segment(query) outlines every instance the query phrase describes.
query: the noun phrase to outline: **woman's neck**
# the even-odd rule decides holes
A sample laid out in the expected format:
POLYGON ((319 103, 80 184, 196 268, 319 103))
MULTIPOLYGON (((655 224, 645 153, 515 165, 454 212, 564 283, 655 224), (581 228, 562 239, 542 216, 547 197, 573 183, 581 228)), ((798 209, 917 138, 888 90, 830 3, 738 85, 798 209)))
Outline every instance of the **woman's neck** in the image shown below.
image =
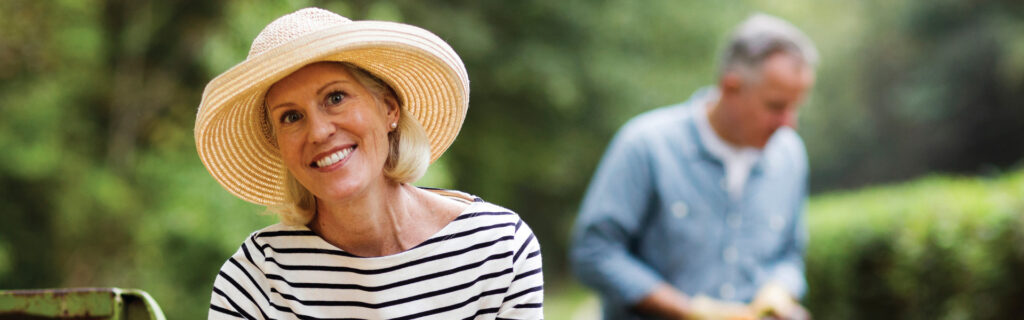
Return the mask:
POLYGON ((377 188, 373 188, 361 196, 357 196, 355 200, 343 201, 317 200, 317 213, 308 226, 328 242, 348 252, 365 257, 390 255, 405 251, 426 240, 458 215, 458 211, 453 215, 450 207, 439 206, 436 199, 432 199, 423 191, 411 185, 384 182, 377 188))

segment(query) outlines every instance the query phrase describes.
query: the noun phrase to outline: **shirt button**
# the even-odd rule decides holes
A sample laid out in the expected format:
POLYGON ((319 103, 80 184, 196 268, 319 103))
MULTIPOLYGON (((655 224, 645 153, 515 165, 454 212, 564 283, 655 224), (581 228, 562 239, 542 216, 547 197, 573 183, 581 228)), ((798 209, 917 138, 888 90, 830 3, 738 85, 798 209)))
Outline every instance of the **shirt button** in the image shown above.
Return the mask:
POLYGON ((772 230, 777 232, 782 230, 784 223, 783 218, 778 214, 774 214, 769 217, 769 226, 772 230))
POLYGON ((726 179, 724 178, 719 181, 720 187, 724 190, 728 190, 728 183, 726 179))
POLYGON ((719 289, 719 294, 721 298, 725 300, 732 300, 735 294, 735 288, 729 283, 724 283, 719 289))
POLYGON ((688 213, 688 209, 685 203, 681 201, 677 201, 679 202, 676 202, 672 205, 671 210, 673 215, 678 218, 682 218, 686 217, 688 213))
POLYGON ((734 229, 738 229, 741 226, 742 222, 742 217, 738 214, 734 213, 727 215, 726 221, 728 225, 729 226, 734 229))
POLYGON ((735 263, 738 259, 738 251, 735 247, 731 246, 728 246, 723 252, 723 258, 725 262, 731 264, 735 263))

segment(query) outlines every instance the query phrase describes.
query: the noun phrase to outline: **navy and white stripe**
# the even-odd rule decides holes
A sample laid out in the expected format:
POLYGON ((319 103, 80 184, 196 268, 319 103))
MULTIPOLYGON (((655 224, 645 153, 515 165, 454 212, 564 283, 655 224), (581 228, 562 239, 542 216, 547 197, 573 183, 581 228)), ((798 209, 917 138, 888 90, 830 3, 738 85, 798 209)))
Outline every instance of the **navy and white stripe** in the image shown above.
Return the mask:
POLYGON ((253 233, 224 265, 215 279, 209 314, 210 319, 542 319, 543 284, 540 247, 531 230, 514 212, 477 199, 462 214, 432 237, 415 248, 390 256, 365 258, 355 256, 329 244, 307 228, 276 224, 253 233))

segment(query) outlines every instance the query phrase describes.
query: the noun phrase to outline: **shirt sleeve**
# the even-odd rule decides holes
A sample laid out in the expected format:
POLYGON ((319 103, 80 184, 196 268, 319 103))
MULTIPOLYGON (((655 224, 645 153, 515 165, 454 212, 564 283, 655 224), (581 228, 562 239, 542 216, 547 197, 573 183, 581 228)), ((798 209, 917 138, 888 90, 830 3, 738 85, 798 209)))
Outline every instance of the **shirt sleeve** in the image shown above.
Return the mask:
POLYGON ((216 288, 214 288, 209 309, 208 319, 247 319, 240 312, 236 311, 233 301, 226 297, 223 292, 216 288))
POLYGON ((583 283, 595 289, 610 303, 631 306, 650 294, 656 286, 665 281, 654 270, 631 253, 627 246, 639 231, 653 196, 653 183, 649 157, 643 139, 630 132, 628 124, 612 141, 599 166, 584 198, 575 227, 570 252, 570 257, 573 271, 583 283))
POLYGON ((798 156, 793 162, 797 167, 800 189, 794 198, 792 206, 794 210, 790 225, 786 229, 786 244, 785 249, 776 262, 769 269, 769 280, 782 286, 797 298, 801 298, 806 294, 807 288, 805 273, 804 255, 808 241, 808 233, 805 220, 807 193, 807 162, 806 153, 801 141, 796 137, 796 147, 794 153, 798 156))
POLYGON ((262 253, 254 250, 254 240, 251 236, 230 259, 223 265, 214 282, 208 319, 268 319, 266 312, 270 307, 270 301, 253 275, 261 274, 255 264, 256 259, 263 260, 262 253))
POLYGON ((514 277, 498 312, 497 319, 543 319, 543 300, 544 296, 543 283, 542 260, 540 246, 530 228, 520 219, 516 225, 514 238, 517 245, 512 259, 514 277))
POLYGON ((805 268, 803 257, 807 241, 807 233, 802 212, 797 214, 796 220, 789 230, 793 230, 789 235, 788 243, 785 252, 775 264, 769 270, 771 279, 770 280, 781 285, 797 298, 802 298, 806 292, 807 286, 804 274, 805 268))

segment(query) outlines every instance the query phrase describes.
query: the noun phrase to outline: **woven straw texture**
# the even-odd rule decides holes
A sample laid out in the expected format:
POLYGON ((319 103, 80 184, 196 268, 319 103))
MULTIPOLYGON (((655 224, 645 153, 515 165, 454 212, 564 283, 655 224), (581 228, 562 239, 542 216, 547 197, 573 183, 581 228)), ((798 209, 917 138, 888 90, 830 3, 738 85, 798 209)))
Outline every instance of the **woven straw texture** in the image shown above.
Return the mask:
POLYGON ((379 77, 393 87, 406 112, 418 120, 426 132, 430 144, 431 162, 439 158, 455 139, 465 118, 468 107, 469 89, 468 77, 462 61, 446 42, 428 31, 411 25, 379 21, 353 21, 322 9, 307 8, 279 18, 266 27, 255 39, 246 60, 213 79, 205 88, 196 118, 195 137, 199 156, 213 177, 231 193, 249 202, 264 205, 282 204, 284 198, 283 183, 285 170, 278 150, 274 145, 264 114, 263 97, 269 86, 305 65, 319 61, 346 61, 359 66, 379 77))

